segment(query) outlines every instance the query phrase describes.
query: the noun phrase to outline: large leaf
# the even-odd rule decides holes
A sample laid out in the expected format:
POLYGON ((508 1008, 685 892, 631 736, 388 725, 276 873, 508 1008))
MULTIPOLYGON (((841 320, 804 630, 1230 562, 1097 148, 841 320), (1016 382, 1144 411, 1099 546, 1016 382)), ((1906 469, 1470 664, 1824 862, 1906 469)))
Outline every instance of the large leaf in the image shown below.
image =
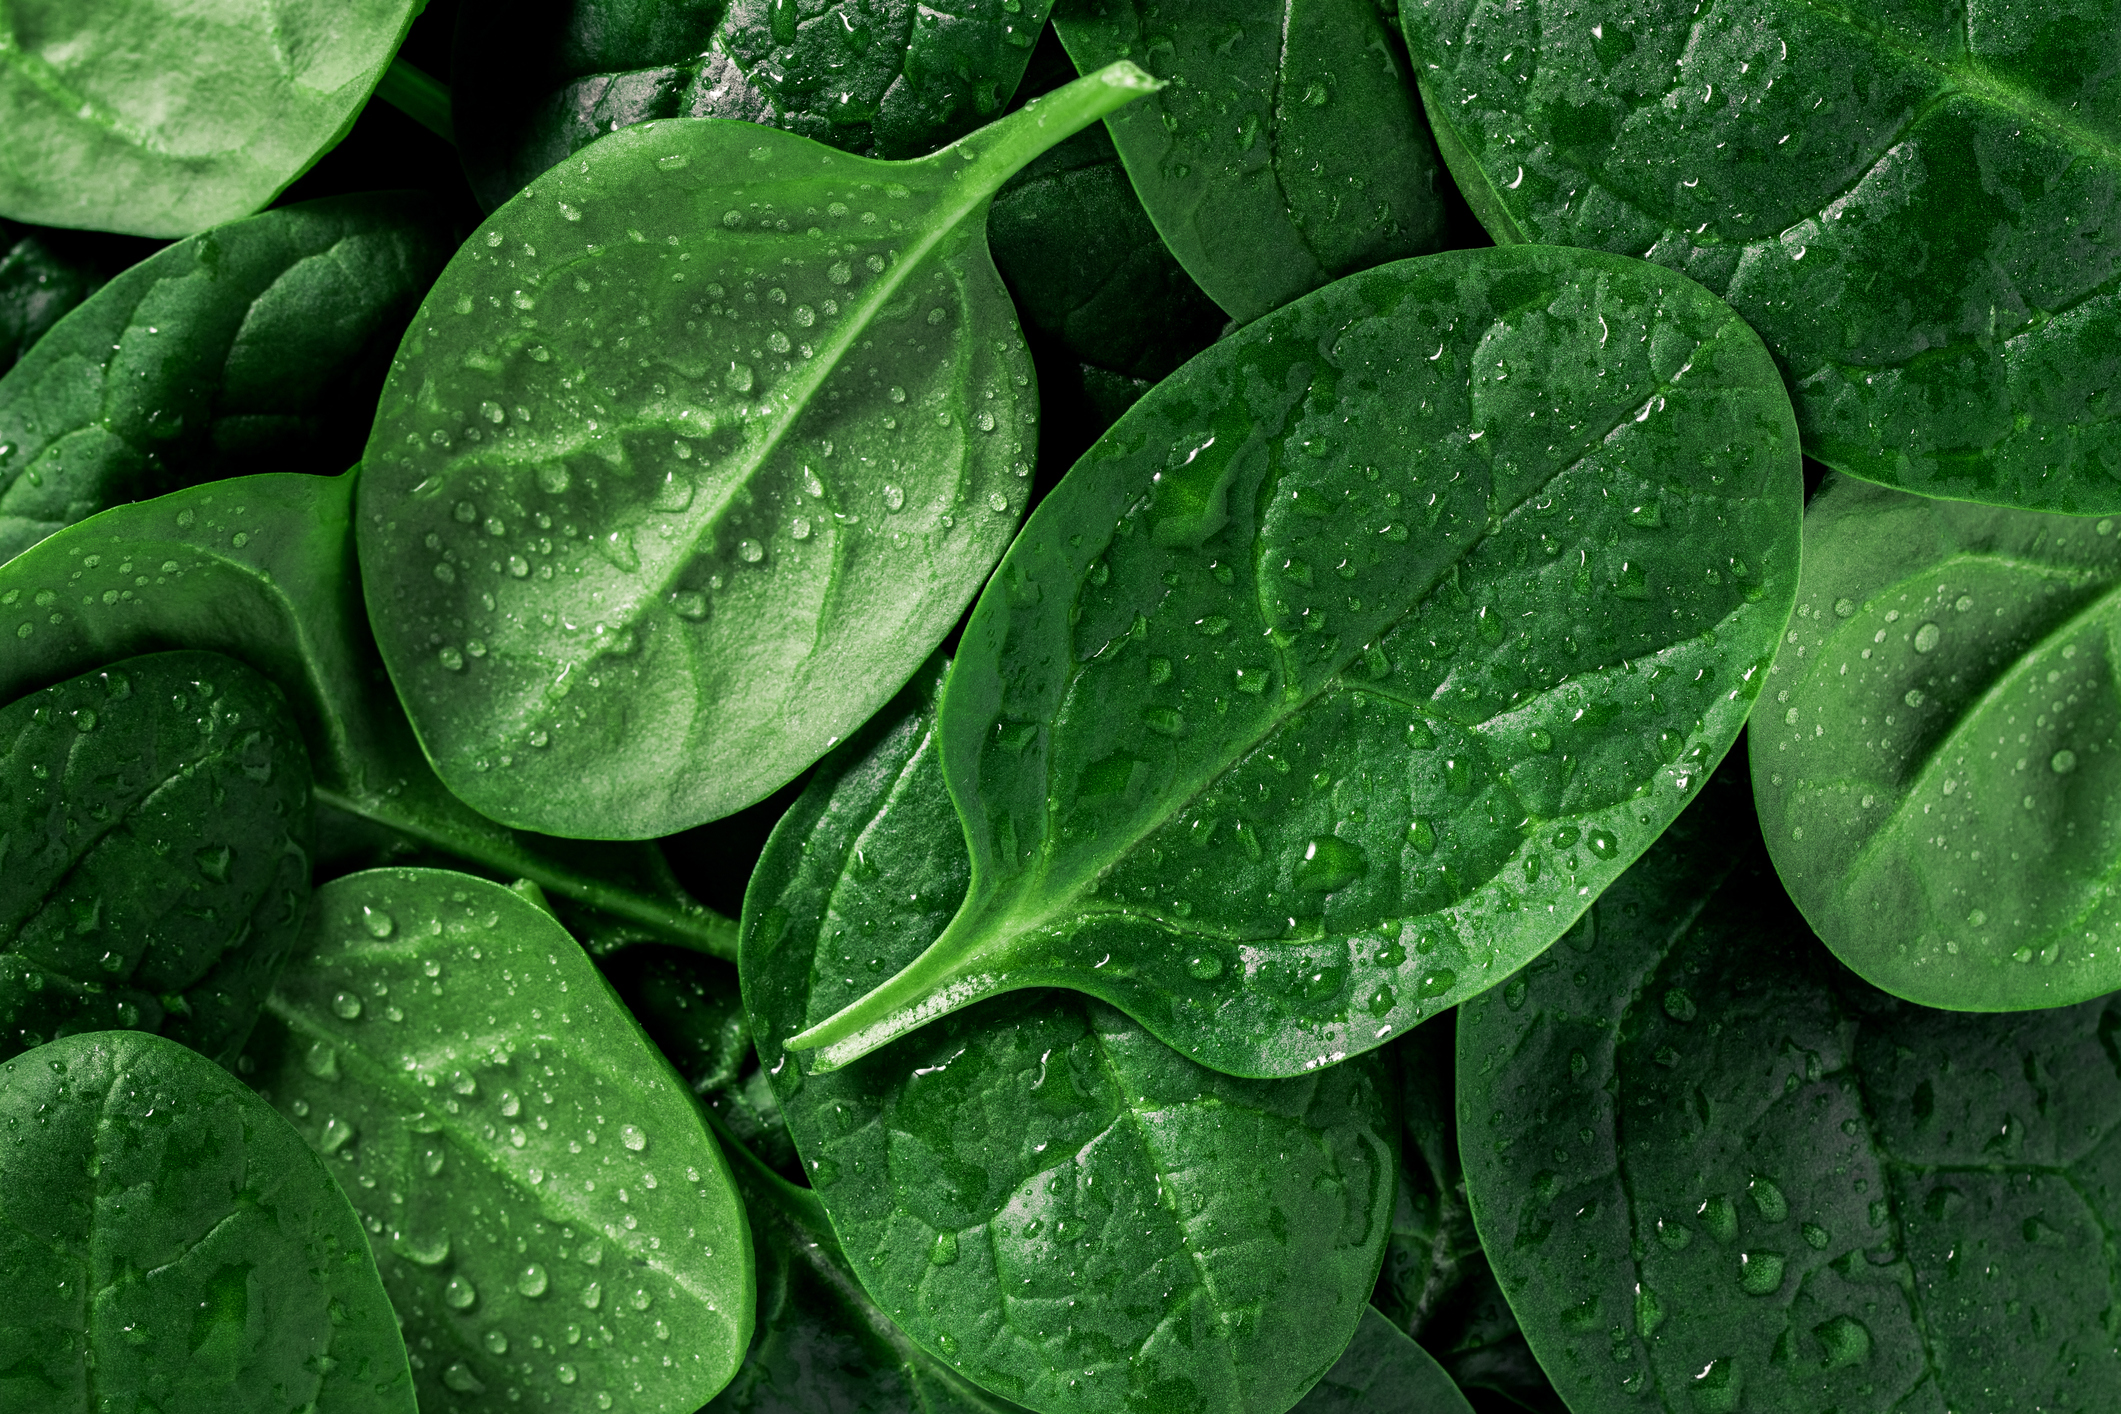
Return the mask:
POLYGON ((132 654, 171 648, 208 649, 239 658, 281 687, 308 744, 320 804, 508 877, 521 876, 682 945, 733 956, 735 927, 678 892, 655 849, 563 843, 507 830, 467 808, 444 789, 427 766, 384 678, 362 613, 351 528, 352 479, 282 474, 214 483, 147 502, 113 508, 38 544, 0 568, 0 703, 132 654))
POLYGON ((475 808, 510 825, 587 838, 657 837, 727 814, 776 790, 876 711, 952 626, 1013 533, 1027 501, 1034 414, 1028 354, 984 242, 985 209, 996 187, 1036 154, 1151 86, 1132 65, 1119 65, 1036 101, 966 142, 915 163, 877 163, 750 123, 676 120, 613 132, 498 210, 451 263, 414 322, 379 412, 360 489, 358 535, 368 605, 385 662, 440 779, 475 808))
POLYGON ((2121 626, 2121 544, 2113 522, 1936 501, 1844 480, 1829 483, 1808 507, 1797 616, 1769 674, 1770 697, 1750 736, 1754 786, 1769 851, 1798 905, 1838 957, 1876 986, 1926 1005, 1986 1012, 2074 1003, 2121 988, 2121 905, 2110 889, 2121 846, 2121 703, 2112 637, 2121 626))
POLYGON ((962 0, 946 9, 888 0, 810 6, 695 0, 532 0, 470 0, 459 18, 453 68, 455 136, 474 190, 491 210, 583 145, 621 126, 678 116, 748 120, 792 131, 847 151, 886 159, 927 154, 997 114, 1016 88, 1052 0, 962 0))
POLYGON ((2121 3, 2093 0, 2069 6, 1876 6, 1812 0, 1730 0, 1705 11, 1693 0, 1638 0, 1589 12, 1492 0, 1403 0, 1399 13, 1439 144, 1468 201, 1497 241, 1552 242, 1642 255, 1684 271, 1728 300, 1768 342, 1792 385, 1807 452, 1841 470, 1929 495, 2072 512, 2121 509, 2121 425, 2111 393, 2121 372, 2121 85, 2113 81, 2112 56, 2121 42, 2121 3))
POLYGON ((1464 1396, 1435 1360, 1374 1309, 1365 1307, 1353 1338, 1331 1370, 1293 1409, 1292 1414, 1456 1414, 1473 1414, 1464 1396))
POLYGON ((201 6, 178 0, 14 0, 0 17, 0 43, 9 53, 0 73, 0 123, 11 137, 0 159, 0 215, 37 223, 160 236, 184 236, 259 209, 343 136, 378 82, 421 5, 420 0, 278 0, 272 5, 201 6))
POLYGON ((1435 250, 1443 234, 1436 151, 1418 113, 1404 59, 1374 0, 1197 0, 1182 7, 1131 0, 1060 0, 1053 25, 1082 68, 1130 57, 1170 85, 1149 101, 1112 116, 1107 124, 1143 203, 1179 263, 1232 318, 1246 323, 1333 279, 1390 260, 1435 250))
POLYGON ((1801 465, 1788 402, 1769 357, 1743 322, 1692 283, 1646 263, 1593 253, 1519 248, 1448 253, 1351 276, 1221 341, 1130 409, 1041 504, 973 613, 942 712, 943 761, 972 846, 975 882, 951 928, 905 972, 791 1043, 834 1065, 957 1005, 1013 987, 1063 984, 1106 998, 1186 1054, 1232 1074, 1292 1075, 1359 1052, 1489 986, 1548 945, 1669 821, 1737 734, 1791 606, 1798 564, 1801 465))
POLYGON ((326 1169, 281 1118, 217 1066, 170 1040, 134 1031, 71 1036, 0 1064, 0 1272, 0 1407, 12 1411, 184 1410, 188 1414, 255 1414, 262 1410, 303 1409, 319 1414, 415 1414, 406 1351, 355 1214, 326 1169))
POLYGON ((1206 1070, 1167 1048, 1119 1012, 1079 994, 1031 992, 989 1001, 840 1071, 805 1077, 778 1041, 792 1029, 828 1014, 923 949, 945 925, 965 891, 968 867, 937 758, 931 667, 898 704, 833 757, 778 826, 747 892, 741 972, 754 1034, 815 1188, 869 1293, 920 1344, 981 1385, 1048 1414, 1221 1410, 1279 1414, 1332 1366, 1366 1306, 1388 1232, 1397 1157, 1388 1074, 1376 1057, 1288 1081, 1237 1080, 1206 1070))
POLYGON ((2107 1236, 2121 1216, 2121 1069, 2114 1056, 2121 1011, 2111 1000, 1999 1017, 1937 1011, 1900 1002, 1853 977, 1812 937, 1777 885, 1747 811, 1742 775, 1726 771, 1660 845, 1594 907, 1580 952, 1559 949, 1461 1012, 1458 1107, 1469 1192, 1483 1241, 1534 1349, 1574 1414, 1729 1411, 2106 1409, 2121 1401, 2121 1367, 2109 1326, 2121 1280, 2107 1236))
POLYGON ((500 885, 443 870, 384 869, 342 878, 319 889, 304 940, 275 991, 241 1068, 337 1172, 368 1228, 383 1282, 405 1328, 422 1406, 463 1412, 506 1410, 545 1395, 585 1410, 608 1396, 639 1414, 690 1414, 729 1381, 751 1337, 754 1293, 750 1235, 723 1156, 685 1091, 564 929, 535 905, 500 885))
POLYGON ((130 658, 0 706, 0 1057, 72 1032, 127 1028, 160 1032, 216 1059, 230 1058, 241 1044, 301 924, 310 891, 311 770, 298 729, 273 686, 237 661, 213 653, 173 652, 130 658))
POLYGON ((447 226, 428 201, 409 193, 384 193, 308 202, 223 226, 164 249, 111 281, 63 320, 0 380, 0 560, 106 506, 244 472, 292 470, 337 473, 358 459, 387 360, 417 300, 441 268, 451 246, 447 226))

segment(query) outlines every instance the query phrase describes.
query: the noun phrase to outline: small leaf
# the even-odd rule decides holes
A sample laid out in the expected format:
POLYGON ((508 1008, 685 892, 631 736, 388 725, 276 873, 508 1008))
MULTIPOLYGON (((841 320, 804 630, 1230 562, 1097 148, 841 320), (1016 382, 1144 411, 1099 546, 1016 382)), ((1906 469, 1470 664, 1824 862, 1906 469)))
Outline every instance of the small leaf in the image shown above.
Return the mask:
POLYGON ((1398 1414, 1472 1414, 1472 1407, 1438 1362, 1373 1308, 1365 1308, 1352 1340, 1329 1372, 1294 1408, 1290 1414, 1364 1414, 1388 1410, 1398 1414))

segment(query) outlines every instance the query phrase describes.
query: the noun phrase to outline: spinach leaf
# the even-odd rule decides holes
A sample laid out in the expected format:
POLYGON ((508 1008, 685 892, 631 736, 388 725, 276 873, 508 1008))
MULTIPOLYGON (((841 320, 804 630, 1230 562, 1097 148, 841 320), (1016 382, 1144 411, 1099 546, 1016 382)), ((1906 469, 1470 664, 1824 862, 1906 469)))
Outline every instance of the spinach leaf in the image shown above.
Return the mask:
POLYGON ((836 1008, 922 950, 946 924, 966 888, 968 865, 938 761, 933 700, 941 674, 931 665, 895 707, 834 755, 776 829, 747 892, 741 971, 753 1032, 816 1191, 866 1288, 914 1340, 984 1387, 1050 1414, 1096 1411, 1284 1411, 1334 1363, 1366 1305, 1386 1238, 1397 1158, 1387 1071, 1374 1056, 1290 1081, 1235 1080, 1190 1063, 1115 1010, 1077 993, 1032 991, 990 1001, 841 1071, 804 1077, 777 1039, 836 1008))
POLYGON ((1150 101, 1112 116, 1107 125, 1143 203, 1178 262, 1233 319, 1246 323, 1333 279, 1389 260, 1433 251, 1441 242, 1443 207, 1436 191, 1437 155, 1416 108, 1405 59, 1372 0, 1203 0, 1181 7, 1126 0, 1061 0, 1053 26, 1081 68, 1131 57, 1169 84, 1150 101))
POLYGON ((1769 850, 1794 899, 1834 953, 1872 984, 1925 1005, 1980 1011, 2043 1008, 2084 1000, 2121 988, 2121 953, 2109 939, 2121 917, 2108 885, 2121 840, 2121 693, 2114 680, 2110 636, 2121 623, 2121 549, 2113 522, 1935 501, 1852 481, 1829 481, 1808 508, 1796 620, 1769 673, 1770 699, 1750 738, 1755 795, 1769 850))
POLYGON ((241 1068, 338 1173, 368 1228, 384 1285, 403 1323, 422 1406, 467 1411, 512 1409, 524 1401, 588 1408, 606 1394, 645 1414, 689 1414, 728 1382, 750 1339, 753 1316, 752 1252, 743 1212, 723 1157, 684 1090, 572 940, 551 916, 503 886, 445 870, 385 869, 339 879, 320 888, 303 942, 274 992, 241 1068))
POLYGON ((0 702, 135 653, 178 647, 212 650, 239 658, 281 687, 306 740, 328 833, 340 833, 330 817, 351 817, 510 877, 527 876, 561 896, 607 912, 680 945, 734 955, 734 926, 678 892, 656 849, 558 842, 508 830, 464 807, 434 778, 393 699, 363 620, 351 530, 352 477, 284 475, 238 478, 103 512, 36 545, 0 568, 0 702))
POLYGON ((455 132, 467 174, 481 202, 491 211, 567 156, 607 132, 639 122, 679 117, 739 119, 785 129, 850 152, 884 159, 926 154, 996 115, 1016 88, 1052 0, 975 0, 943 10, 897 0, 804 9, 791 4, 726 4, 719 0, 538 0, 528 6, 503 0, 469 0, 460 15, 454 60, 455 132))
POLYGON ((759 1315, 751 1350, 731 1383, 701 1414, 817 1414, 821 1411, 874 1411, 878 1414, 1021 1414, 1020 1407, 977 1387, 909 1339, 862 1290, 816 1196, 766 1170, 743 1145, 723 1138, 749 1216, 758 1259, 759 1315))
POLYGON ((404 37, 422 0, 280 0, 268 7, 239 6, 207 10, 176 0, 16 0, 0 18, 0 37, 11 57, 0 73, 0 107, 12 138, 0 158, 0 215, 39 224, 180 237, 250 213, 265 205, 346 134, 404 37))
POLYGON ((1370 1414, 1388 1410, 1398 1414, 1473 1414, 1463 1394, 1431 1356, 1372 1308, 1365 1308, 1351 1341, 1331 1370, 1294 1408, 1291 1414, 1370 1414))
POLYGON ((966 141, 922 161, 881 164, 754 124, 675 120, 615 132, 500 208, 450 265, 415 319, 383 398, 359 491, 358 541, 371 620, 394 684, 443 783, 481 812, 516 827, 604 840, 660 836, 736 811, 784 784, 878 709, 952 626, 1012 535, 1026 504, 1034 418, 1028 355, 983 240, 988 198, 1031 157, 1151 86, 1124 63, 1040 99, 966 141))
POLYGON ((217 1060, 233 1058, 297 934, 310 893, 311 771, 299 731, 273 686, 239 662, 213 653, 175 652, 136 657, 22 697, 0 710, 0 1057, 71 1032, 132 1028, 161 1032, 217 1060))
POLYGON ((2067 512, 2121 511, 2121 426, 2108 392, 2121 374, 2121 234, 2112 212, 2121 170, 2121 90, 2111 82, 2111 56, 2121 42, 2121 6, 2102 0, 2074 9, 1817 4, 1809 0, 1732 0, 1706 12, 1691 0, 1643 0, 1589 14, 1463 0, 1406 0, 1399 13, 1440 148, 1475 212, 1498 242, 1548 242, 1639 254, 1683 271, 1727 299, 1767 341, 1790 380, 1807 453, 1842 471, 1929 495, 2067 512))
POLYGON ((93 255, 75 248, 65 233, 26 229, 11 222, 0 221, 0 298, 0 372, 14 365, 59 319, 105 284, 109 273, 93 255))
POLYGON ((2121 1214, 2114 1185, 2121 1086, 2112 1040, 2121 1012, 2111 1000, 2005 1016, 1942 1012, 1902 1003, 1855 978, 1812 938, 1776 883, 1748 813, 1741 775, 1725 770, 1660 845, 1594 906, 1577 951, 1559 949, 1461 1012, 1458 1108, 1470 1199, 1483 1240, 1535 1350, 1574 1413, 1667 1411, 2106 1408, 2121 1398, 2121 1362, 2103 1322, 2121 1284, 2105 1237, 2121 1214))
POLYGON ((414 1414, 406 1351, 353 1210, 323 1165, 277 1115, 219 1067, 170 1040, 122 1030, 71 1036, 0 1065, 0 1272, 0 1407, 22 1411, 163 1409, 219 1414, 299 1407, 320 1414, 414 1414))
POLYGON ((1594 253, 1519 248, 1454 252, 1351 276, 1217 343, 1135 405, 1041 504, 973 612, 942 713, 943 762, 973 850, 974 883, 961 913, 923 957, 846 1010, 788 1042, 835 1065, 951 1008, 1012 987, 1064 984, 1104 997, 1193 1059, 1237 1075, 1294 1075, 1363 1050, 1485 988, 1546 947, 1666 824, 1737 734, 1795 594, 1801 493, 1798 442, 1775 366, 1744 323, 1694 285, 1653 265, 1594 253))
POLYGON ((337 473, 358 458, 390 349, 450 250, 447 227, 423 196, 387 193, 303 203, 216 228, 165 249, 120 275, 63 320, 0 380, 0 560, 108 505, 251 471, 295 469, 337 473))

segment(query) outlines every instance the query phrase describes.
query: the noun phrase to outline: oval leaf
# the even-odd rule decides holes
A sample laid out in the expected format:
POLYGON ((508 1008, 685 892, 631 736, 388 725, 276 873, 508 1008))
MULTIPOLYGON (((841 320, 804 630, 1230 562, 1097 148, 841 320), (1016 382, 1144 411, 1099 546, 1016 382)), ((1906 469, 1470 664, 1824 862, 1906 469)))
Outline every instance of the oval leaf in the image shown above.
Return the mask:
POLYGON ((0 1064, 0 1272, 0 1406, 13 1410, 161 1408, 216 1414, 299 1408, 321 1414, 415 1414, 414 1392, 404 1345, 355 1214, 325 1167, 280 1117, 220 1068, 173 1041, 134 1031, 71 1036, 0 1064))
POLYGON ((2121 1099, 2114 1043, 2121 1012, 2111 1001, 1999 1017, 1941 1012, 1899 1002, 1852 976, 1810 935, 1776 883, 1747 813, 1742 778, 1726 771, 1660 845, 1595 905, 1587 951, 1540 962, 1462 1011, 1458 1076, 1461 1141, 1476 1223, 1532 1345, 1574 1414, 1764 1410, 2108 1408, 2121 1394, 2121 1363, 2102 1321, 2121 1289, 2103 1244, 2121 1213, 2112 1181, 2121 1099))
POLYGON ((239 662, 213 653, 175 652, 132 658, 23 697, 0 709, 0 1056, 73 1032, 129 1027, 159 1032, 218 1060, 234 1056, 297 935, 310 894, 311 771, 299 731, 273 685, 239 662))
POLYGON ((466 807, 435 780, 384 678, 362 610, 351 526, 353 476, 276 475, 241 478, 105 511, 0 565, 0 702, 132 654, 172 647, 208 649, 241 659, 282 688, 308 743, 320 805, 507 877, 528 877, 562 897, 598 909, 679 945, 733 956, 735 926, 682 894, 655 848, 563 843, 505 829, 466 807))
POLYGON ((1789 376, 1808 453, 1841 470, 1929 495, 2072 512, 2121 509, 2121 429, 2108 405, 2121 369, 2121 244, 2110 213, 2121 174, 2121 108, 2110 80, 2110 57, 2121 42, 2121 5, 2099 0, 2068 13, 1896 11, 1785 0, 1738 0, 1706 14, 1691 0, 1650 0, 1597 22, 1552 8, 1405 0, 1399 13, 1439 144, 1471 206, 1497 241, 1548 242, 1639 254, 1685 272, 1728 300, 1764 338, 1789 376))
POLYGON ((358 459, 387 360, 416 302, 442 267, 451 245, 446 223, 428 201, 409 192, 335 198, 291 206, 209 231, 161 251, 118 276, 57 325, 0 383, 0 562, 61 527, 107 506, 249 471, 287 468, 336 473, 358 459))
POLYGON ((1841 480, 1824 487, 1808 508, 1797 617, 1770 673, 1771 698, 1750 739, 1754 786, 1768 847, 1793 898, 1836 955, 1873 984, 1923 1005, 1982 1011, 2042 1008, 2080 1001, 2121 988, 2121 900, 2111 899, 2108 878, 2121 844, 2121 693, 2115 682, 2111 636, 2121 625, 2121 544, 2112 522, 1935 501, 1841 480))
POLYGON ((422 5, 416 0, 278 0, 273 6, 202 11, 181 0, 33 0, 0 23, 12 60, 0 73, 0 99, 13 137, 0 160, 0 214, 33 223, 157 236, 183 236, 250 213, 265 205, 343 136, 374 89, 422 5))
POLYGON ((879 708, 951 627, 1013 532, 1029 491, 1031 364, 982 237, 987 200, 1004 179, 1049 145, 1148 89, 1140 71, 1119 64, 1032 104, 967 142, 916 163, 880 164, 753 124, 675 121, 614 132, 498 211, 450 265, 415 321, 383 400, 361 485, 358 536, 370 612, 385 662, 440 779, 475 808, 510 825, 590 838, 657 837, 733 812, 784 784, 879 708))
POLYGON ((844 1070, 804 1078, 774 1037, 831 1012, 933 940, 962 898, 969 872, 936 755, 931 668, 898 705, 831 760, 776 829, 747 893, 741 975, 762 1063, 778 1092, 809 1176, 868 1290, 914 1339, 981 1385, 1048 1414, 1106 1411, 1283 1411, 1332 1365, 1366 1306, 1387 1234, 1396 1157, 1386 1073, 1374 1058, 1286 1082, 1233 1080, 1186 1061, 1118 1012, 1076 993, 1034 993, 994 1000, 844 1070))
POLYGON ((973 849, 974 884, 961 913, 928 953, 859 1003, 790 1042, 834 1065, 950 1008, 1010 987, 1065 984, 1106 998, 1194 1059, 1235 1074, 1292 1075, 1367 1049, 1489 985, 1547 946, 1664 826, 1738 733, 1795 593, 1801 489, 1796 433, 1774 364, 1744 324, 1694 284, 1646 263, 1591 253, 1519 248, 1448 253, 1352 276, 1218 343, 1135 405, 1043 501, 973 613, 942 712, 943 761, 973 849))
POLYGON ((830 19, 783 6, 725 5, 718 0, 686 0, 643 6, 608 0, 526 7, 503 0, 471 0, 458 21, 452 73, 456 140, 474 190, 489 211, 579 148, 614 129, 648 120, 681 117, 740 119, 786 129, 852 153, 905 159, 930 152, 994 116, 1015 90, 1053 0, 975 0, 944 12, 911 6, 869 7, 830 19))
POLYGON ((1178 262, 1232 318, 1245 323, 1344 274, 1438 248, 1444 231, 1435 149, 1416 110, 1413 85, 1375 0, 1199 0, 1178 10, 1134 0, 1061 0, 1053 26, 1080 68, 1132 56, 1169 85, 1149 101, 1114 115, 1107 124, 1142 201, 1178 262))
POLYGON ((1292 1414, 1442 1414, 1472 1414, 1472 1406, 1436 1361, 1373 1308, 1364 1309, 1353 1338, 1331 1370, 1294 1408, 1292 1414))
POLYGON ((585 1408, 604 1393, 645 1414, 690 1414, 730 1379, 752 1334, 753 1278, 748 1230, 723 1157, 687 1094, 569 936, 551 916, 504 887, 448 871, 387 868, 342 878, 319 889, 306 934, 244 1059, 245 1073, 338 1173, 367 1225, 384 1284, 406 1328, 422 1404, 462 1411, 504 1410, 545 1393, 585 1408))

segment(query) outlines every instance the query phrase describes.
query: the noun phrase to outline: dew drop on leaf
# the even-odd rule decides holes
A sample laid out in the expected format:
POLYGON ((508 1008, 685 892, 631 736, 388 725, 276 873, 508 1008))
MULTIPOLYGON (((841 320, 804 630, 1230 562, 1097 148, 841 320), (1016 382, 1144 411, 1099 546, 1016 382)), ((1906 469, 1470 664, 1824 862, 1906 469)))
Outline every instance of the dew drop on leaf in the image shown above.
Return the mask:
POLYGON ((549 1276, 546 1268, 536 1262, 523 1266, 516 1279, 515 1288, 519 1295, 534 1299, 544 1296, 549 1288, 549 1276))

